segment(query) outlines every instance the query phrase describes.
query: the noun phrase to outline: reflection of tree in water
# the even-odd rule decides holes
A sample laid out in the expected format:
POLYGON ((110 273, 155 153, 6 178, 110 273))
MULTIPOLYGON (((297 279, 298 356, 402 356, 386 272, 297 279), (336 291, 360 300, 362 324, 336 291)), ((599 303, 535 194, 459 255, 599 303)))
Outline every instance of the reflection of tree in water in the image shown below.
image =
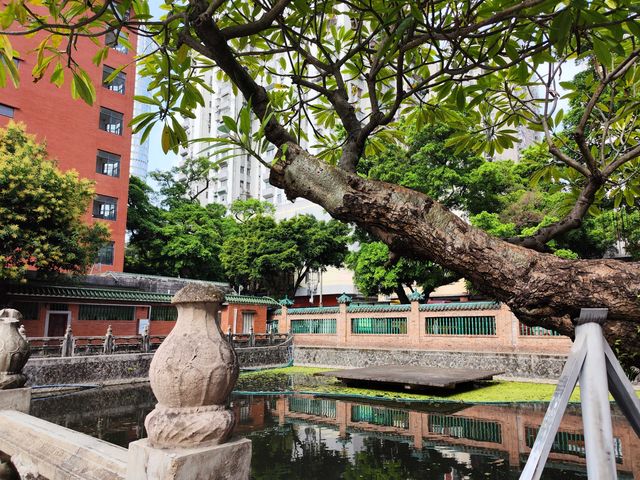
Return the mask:
POLYGON ((254 452, 252 459, 252 480, 319 479, 328 480, 342 478, 342 474, 349 461, 337 451, 329 449, 323 441, 319 438, 314 428, 308 427, 302 431, 303 438, 300 438, 299 433, 291 424, 264 431, 251 433, 248 437, 252 440, 252 448, 254 452))
POLYGON ((365 449, 355 454, 354 463, 347 467, 343 479, 348 480, 365 479, 382 480, 434 479, 441 480, 448 479, 453 480, 490 478, 495 480, 510 479, 508 465, 498 459, 483 457, 476 459, 471 455, 471 465, 444 454, 438 450, 431 449, 415 450, 407 443, 372 437, 364 439, 365 449))

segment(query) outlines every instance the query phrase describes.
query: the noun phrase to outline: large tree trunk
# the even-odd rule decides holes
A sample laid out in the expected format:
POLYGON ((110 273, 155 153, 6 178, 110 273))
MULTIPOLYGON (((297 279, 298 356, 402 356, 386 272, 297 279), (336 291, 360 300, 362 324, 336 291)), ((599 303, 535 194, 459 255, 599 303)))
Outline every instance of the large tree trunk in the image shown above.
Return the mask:
POLYGON ((577 317, 582 307, 605 307, 609 309, 609 320, 606 330, 608 336, 635 343, 640 315, 640 270, 638 262, 628 263, 615 260, 566 260, 550 254, 541 253, 497 239, 471 226, 440 204, 424 194, 397 185, 364 179, 327 164, 311 155, 297 145, 289 143, 286 152, 286 158, 276 163, 271 172, 271 183, 285 190, 289 198, 303 197, 321 205, 335 218, 359 225, 386 243, 392 251, 418 259, 431 260, 462 275, 481 291, 507 304, 522 321, 555 329, 567 335, 574 334, 571 319, 577 317))

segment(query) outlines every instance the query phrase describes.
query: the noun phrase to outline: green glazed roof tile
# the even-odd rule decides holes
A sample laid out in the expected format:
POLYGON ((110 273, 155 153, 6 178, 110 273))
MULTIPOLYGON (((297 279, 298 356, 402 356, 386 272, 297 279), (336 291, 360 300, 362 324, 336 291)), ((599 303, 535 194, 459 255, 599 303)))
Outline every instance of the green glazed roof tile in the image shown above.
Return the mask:
POLYGON ((463 302, 441 303, 421 304, 419 307, 420 311, 448 311, 471 310, 495 310, 500 308, 500 302, 488 301, 484 301, 480 302, 463 302))
POLYGON ((374 312, 387 312, 410 311, 412 306, 405 304, 364 304, 362 305, 351 305, 347 307, 347 312, 353 313, 374 312))
MULTIPOLYGON (((84 300, 95 300, 136 302, 145 303, 171 303, 172 294, 164 293, 104 288, 95 288, 71 286, 41 285, 10 285, 7 290, 8 295, 15 297, 37 297, 84 300)), ((230 294, 226 296, 226 303, 278 306, 275 300, 269 297, 264 297, 230 294)))
POLYGON ((244 295, 226 294, 225 299, 226 303, 241 304, 263 305, 274 306, 279 306, 279 303, 271 297, 265 297, 244 295))
POLYGON ((131 290, 121 290, 102 288, 94 288, 70 286, 38 285, 15 285, 8 288, 8 295, 16 297, 36 297, 59 298, 86 300, 103 300, 154 303, 170 303, 172 296, 169 294, 131 290))

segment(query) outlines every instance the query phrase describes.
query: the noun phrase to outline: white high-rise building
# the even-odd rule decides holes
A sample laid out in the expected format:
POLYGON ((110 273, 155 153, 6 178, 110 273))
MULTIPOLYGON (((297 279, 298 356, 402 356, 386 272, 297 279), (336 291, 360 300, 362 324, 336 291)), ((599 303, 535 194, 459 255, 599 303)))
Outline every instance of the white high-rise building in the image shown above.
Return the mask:
MULTIPOLYGON (((149 155, 149 138, 145 142, 141 142, 142 132, 138 132, 132 136, 131 150, 130 175, 145 179, 148 173, 149 155)), ((145 96, 149 90, 149 86, 151 79, 148 77, 143 77, 136 73, 135 86, 135 95, 145 96)), ((134 117, 143 113, 151 112, 151 105, 145 104, 134 100, 134 106, 133 115, 134 117)), ((143 36, 138 36, 138 55, 145 52, 150 46, 150 39, 143 36)))

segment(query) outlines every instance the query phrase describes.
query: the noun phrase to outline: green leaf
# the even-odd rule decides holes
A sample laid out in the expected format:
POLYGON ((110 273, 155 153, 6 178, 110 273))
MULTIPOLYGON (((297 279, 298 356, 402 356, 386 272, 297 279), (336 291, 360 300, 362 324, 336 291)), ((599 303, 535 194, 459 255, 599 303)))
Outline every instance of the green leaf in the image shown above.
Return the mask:
POLYGON ((64 70, 62 65, 61 62, 57 62, 57 63, 52 74, 50 78, 50 82, 57 86, 59 88, 63 85, 64 81, 64 70))
POLYGON ((232 117, 228 116, 223 116, 222 119, 225 127, 231 132, 237 132, 237 125, 235 121, 232 117))
POLYGON ((161 146, 164 153, 167 154, 169 151, 171 147, 171 132, 170 127, 166 124, 165 124, 162 131, 161 138, 161 146))
POLYGON ((246 106, 241 109, 240 114, 240 132, 246 135, 250 134, 251 128, 251 113, 249 108, 250 107, 246 106))
POLYGON ((610 49, 608 45, 597 37, 593 36, 593 42, 594 52, 598 60, 603 66, 607 68, 611 68, 612 62, 612 57, 610 49))

